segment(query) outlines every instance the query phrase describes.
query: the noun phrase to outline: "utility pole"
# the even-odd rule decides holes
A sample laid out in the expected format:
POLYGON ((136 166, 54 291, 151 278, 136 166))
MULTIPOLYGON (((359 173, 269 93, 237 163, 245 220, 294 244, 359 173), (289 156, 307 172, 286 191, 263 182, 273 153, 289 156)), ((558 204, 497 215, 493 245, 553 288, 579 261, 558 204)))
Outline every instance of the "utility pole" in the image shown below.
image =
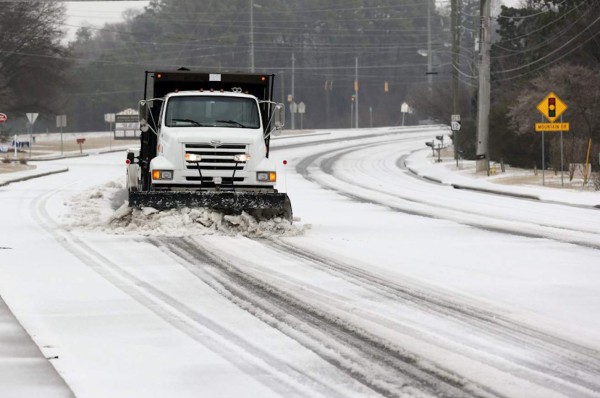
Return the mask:
POLYGON ((359 97, 358 90, 359 92, 358 71, 358 57, 355 57, 355 82, 354 86, 355 96, 355 128, 359 128, 359 97))
POLYGON ((254 48, 254 19, 253 14, 254 4, 254 0, 250 0, 250 64, 251 72, 254 73, 255 71, 254 48))
MULTIPOLYGON (((451 89, 452 93, 452 102, 453 114, 459 114, 459 82, 458 78, 460 42, 460 36, 458 16, 459 14, 459 0, 451 0, 451 21, 452 43, 452 85, 451 89)), ((453 131, 454 156, 458 164, 459 145, 458 144, 458 135, 459 131, 453 131)))
POLYGON ((432 71, 432 53, 431 30, 431 4, 432 0, 427 0, 427 70, 428 86, 429 98, 431 101, 432 85, 433 80, 432 71))
POLYGON ((281 72, 280 70, 281 78, 280 77, 281 85, 281 103, 285 103, 286 99, 285 94, 285 77, 283 69, 281 72))
POLYGON ((477 172, 488 170, 489 160, 489 147, 488 143, 489 131, 490 91, 490 45, 491 41, 490 22, 490 6, 491 0, 481 0, 480 7, 480 31, 479 66, 479 79, 477 136, 476 167, 477 172))
POLYGON ((458 17, 459 13, 458 11, 459 4, 459 0, 451 0, 451 21, 452 43, 452 86, 453 114, 458 114, 459 92, 459 78, 458 74, 459 64, 460 38, 460 34, 458 17))
MULTIPOLYGON (((291 57, 292 67, 291 86, 292 102, 295 102, 296 98, 295 97, 295 55, 296 54, 292 53, 292 59, 291 57)), ((295 114, 293 111, 291 114, 291 129, 294 130, 295 128, 295 114)), ((291 111, 291 106, 290 109, 291 111)))

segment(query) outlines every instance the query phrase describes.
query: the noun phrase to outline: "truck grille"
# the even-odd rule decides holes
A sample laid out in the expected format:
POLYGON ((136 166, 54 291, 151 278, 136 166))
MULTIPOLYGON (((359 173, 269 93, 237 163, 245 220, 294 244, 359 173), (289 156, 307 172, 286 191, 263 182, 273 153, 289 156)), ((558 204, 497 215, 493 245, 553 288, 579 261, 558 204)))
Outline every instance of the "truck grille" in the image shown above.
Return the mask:
POLYGON ((201 161, 197 163, 195 162, 186 162, 186 169, 196 170, 200 167, 200 170, 235 170, 239 171, 244 170, 245 163, 236 163, 233 156, 247 153, 247 145, 243 144, 224 144, 217 147, 207 144, 184 144, 185 154, 193 154, 201 156, 201 161))

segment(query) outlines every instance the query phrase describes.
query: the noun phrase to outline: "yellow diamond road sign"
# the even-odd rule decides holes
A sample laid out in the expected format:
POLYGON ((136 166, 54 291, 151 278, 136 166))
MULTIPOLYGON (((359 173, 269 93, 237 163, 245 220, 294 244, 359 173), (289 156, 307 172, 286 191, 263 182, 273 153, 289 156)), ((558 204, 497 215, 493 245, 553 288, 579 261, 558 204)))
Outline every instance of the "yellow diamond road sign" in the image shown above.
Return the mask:
POLYGON ((537 109, 552 123, 567 109, 567 105, 560 100, 552 91, 547 97, 538 104, 537 109))

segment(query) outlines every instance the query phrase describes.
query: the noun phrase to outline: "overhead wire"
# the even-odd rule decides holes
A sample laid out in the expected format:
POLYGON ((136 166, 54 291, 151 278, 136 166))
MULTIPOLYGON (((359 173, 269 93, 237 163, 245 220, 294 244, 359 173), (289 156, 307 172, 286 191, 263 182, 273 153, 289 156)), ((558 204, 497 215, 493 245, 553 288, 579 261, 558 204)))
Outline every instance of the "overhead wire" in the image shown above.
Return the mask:
POLYGON ((522 55, 528 53, 537 51, 542 48, 548 46, 553 43, 559 40, 578 24, 581 20, 585 18, 592 9, 593 8, 588 8, 573 22, 570 25, 563 27, 563 29, 557 32, 550 38, 534 46, 529 46, 525 49, 519 50, 508 49, 499 45, 491 45, 495 47, 506 51, 511 53, 492 56, 491 58, 506 58, 518 55, 522 55))
POLYGON ((498 71, 492 72, 496 74, 504 73, 508 73, 525 69, 542 61, 553 55, 559 51, 566 47, 579 37, 588 29, 597 22, 600 21, 600 15, 590 24, 583 30, 578 33, 559 47, 544 55, 539 58, 524 65, 521 65, 517 67, 498 71))

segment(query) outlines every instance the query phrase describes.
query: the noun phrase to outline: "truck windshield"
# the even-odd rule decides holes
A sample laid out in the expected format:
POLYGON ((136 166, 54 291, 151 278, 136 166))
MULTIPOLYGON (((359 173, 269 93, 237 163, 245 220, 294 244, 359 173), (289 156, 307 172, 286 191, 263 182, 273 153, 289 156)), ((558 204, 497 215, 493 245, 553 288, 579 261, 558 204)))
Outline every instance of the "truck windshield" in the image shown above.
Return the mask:
POLYGON ((260 128, 260 120, 258 108, 255 100, 250 98, 211 96, 182 96, 169 98, 165 118, 165 125, 171 127, 194 127, 201 126, 240 128, 248 128, 255 129, 260 128))

